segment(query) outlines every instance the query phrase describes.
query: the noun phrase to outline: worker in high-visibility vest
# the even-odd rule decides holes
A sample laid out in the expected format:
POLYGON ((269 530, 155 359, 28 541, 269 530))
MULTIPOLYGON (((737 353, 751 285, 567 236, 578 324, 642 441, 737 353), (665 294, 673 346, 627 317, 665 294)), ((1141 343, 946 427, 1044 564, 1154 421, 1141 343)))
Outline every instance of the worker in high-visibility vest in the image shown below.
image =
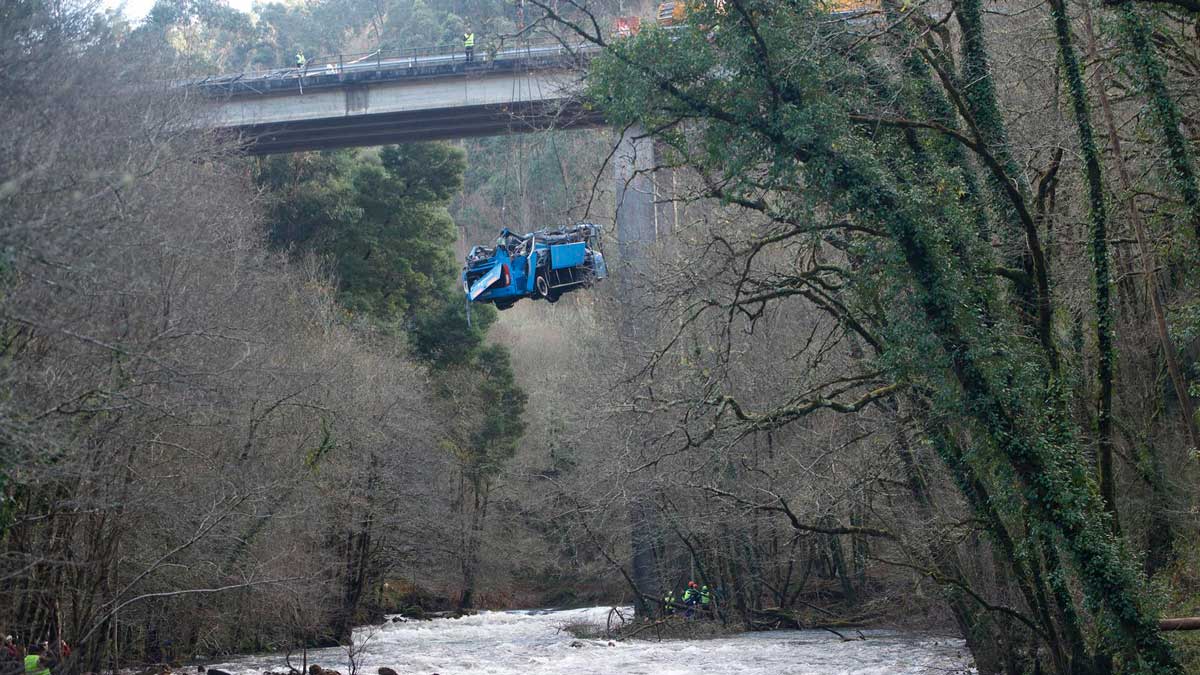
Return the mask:
POLYGON ((473 58, 475 42, 475 34, 469 29, 464 34, 464 47, 466 55, 466 62, 472 62, 473 58))
POLYGON ((301 50, 296 55, 295 63, 298 70, 304 70, 306 65, 306 59, 301 50))
POLYGON ((695 612, 695 606, 699 601, 700 598, 698 585, 693 581, 689 581, 686 589, 682 597, 683 604, 686 605, 685 618, 692 618, 695 612))
POLYGON ((24 659, 24 669, 25 675, 50 675, 51 672, 42 656, 44 650, 41 645, 34 643, 29 646, 27 653, 24 659))
POLYGON ((709 616, 712 608, 711 601, 712 595, 708 586, 706 585, 702 585, 699 594, 701 608, 703 615, 709 616))

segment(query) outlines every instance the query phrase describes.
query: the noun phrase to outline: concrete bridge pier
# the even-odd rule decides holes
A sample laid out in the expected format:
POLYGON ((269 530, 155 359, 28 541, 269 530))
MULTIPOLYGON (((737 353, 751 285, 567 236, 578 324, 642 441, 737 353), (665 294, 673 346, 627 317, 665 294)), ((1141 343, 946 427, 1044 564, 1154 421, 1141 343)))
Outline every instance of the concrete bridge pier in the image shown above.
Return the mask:
POLYGON ((655 206, 654 186, 651 173, 655 165, 654 142, 639 125, 624 130, 613 158, 616 207, 616 226, 621 264, 626 274, 621 275, 622 282, 621 295, 627 299, 645 279, 646 249, 657 241, 657 210, 655 206))
MULTIPOLYGON (((618 292, 623 308, 620 327, 622 343, 645 347, 652 343, 654 328, 652 316, 646 310, 646 286, 649 270, 648 249, 656 242, 657 234, 654 189, 651 173, 655 164, 654 144, 641 127, 636 126, 624 130, 613 157, 616 206, 616 224, 619 256, 618 292)), ((652 481, 634 475, 630 485, 629 523, 631 534, 631 578, 641 595, 656 599, 661 598, 655 542, 660 532, 657 509, 649 489, 652 481)), ((638 445, 650 436, 650 430, 637 426, 638 417, 630 417, 631 433, 627 436, 630 454, 637 456, 640 452, 638 445)), ((635 606, 637 615, 653 616, 657 606, 638 597, 635 606)), ((625 351, 636 361, 640 357, 641 350, 636 347, 625 351)))

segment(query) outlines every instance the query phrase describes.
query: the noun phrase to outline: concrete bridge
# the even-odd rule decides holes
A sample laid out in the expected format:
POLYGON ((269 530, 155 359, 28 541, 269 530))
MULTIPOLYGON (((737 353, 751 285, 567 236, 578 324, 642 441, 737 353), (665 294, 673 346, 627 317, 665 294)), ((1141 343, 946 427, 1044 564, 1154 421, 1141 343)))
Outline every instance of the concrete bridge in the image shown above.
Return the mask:
POLYGON ((207 78, 192 85, 205 95, 206 125, 241 133, 252 155, 504 134, 552 128, 565 129, 602 125, 603 120, 576 100, 583 65, 598 51, 594 45, 569 46, 557 43, 525 46, 490 52, 479 50, 469 63, 462 48, 438 48, 316 59, 304 68, 288 68, 207 78))

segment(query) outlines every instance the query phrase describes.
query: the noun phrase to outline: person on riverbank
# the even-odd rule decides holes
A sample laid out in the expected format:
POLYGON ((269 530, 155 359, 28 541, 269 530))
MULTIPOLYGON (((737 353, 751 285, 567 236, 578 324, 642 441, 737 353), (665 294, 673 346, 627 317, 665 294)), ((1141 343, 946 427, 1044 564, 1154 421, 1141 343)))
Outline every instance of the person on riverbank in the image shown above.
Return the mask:
POLYGON ((699 595, 699 600, 701 611, 701 615, 705 618, 712 618, 712 603, 711 605, 712 595, 708 586, 709 585, 704 585, 700 588, 699 595))
POLYGON ((466 56, 466 62, 471 63, 473 60, 475 41, 475 36, 472 30, 469 27, 464 34, 464 48, 466 56))
POLYGON ((42 641, 41 646, 40 659, 39 664, 48 672, 52 672, 57 671, 61 663, 61 655, 60 653, 61 643, 57 641, 54 645, 49 641, 42 641))
POLYGON ((35 643, 31 643, 27 650, 27 654, 24 659, 24 671, 25 675, 50 675, 51 672, 48 661, 44 657, 42 645, 35 643))
POLYGON ((676 600, 673 588, 663 597, 663 616, 672 616, 675 612, 675 606, 676 600))
POLYGON ((699 600, 699 592, 698 585, 693 581, 689 581, 688 586, 683 595, 682 601, 687 608, 685 612, 685 617, 689 619, 693 618, 696 606, 699 600))
POLYGON ((5 641, 0 651, 0 675, 22 675, 23 671, 23 664, 19 648, 15 644, 13 637, 10 635, 5 637, 5 641))

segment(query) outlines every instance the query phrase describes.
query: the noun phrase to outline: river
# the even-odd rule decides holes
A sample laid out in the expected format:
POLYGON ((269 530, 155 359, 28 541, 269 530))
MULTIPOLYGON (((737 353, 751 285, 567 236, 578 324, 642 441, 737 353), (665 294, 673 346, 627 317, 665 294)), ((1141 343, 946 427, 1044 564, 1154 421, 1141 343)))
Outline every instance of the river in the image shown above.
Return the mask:
MULTIPOLYGON (((609 608, 593 608, 576 610, 488 612, 462 618, 387 624, 355 630, 355 647, 314 650, 308 653, 308 661, 347 675, 376 675, 378 667, 387 666, 402 674, 563 675, 640 674, 649 675, 680 675, 703 672, 707 675, 859 675, 972 674, 963 641, 954 638, 903 635, 885 631, 862 631, 866 639, 846 641, 827 631, 779 631, 742 634, 720 639, 663 641, 637 640, 611 643, 607 640, 580 640, 561 630, 565 624, 589 621, 604 625, 609 608)), ((264 671, 286 671, 283 654, 237 658, 210 666, 237 675, 259 675, 264 671)), ((299 655, 293 655, 292 664, 300 668, 299 655)))

